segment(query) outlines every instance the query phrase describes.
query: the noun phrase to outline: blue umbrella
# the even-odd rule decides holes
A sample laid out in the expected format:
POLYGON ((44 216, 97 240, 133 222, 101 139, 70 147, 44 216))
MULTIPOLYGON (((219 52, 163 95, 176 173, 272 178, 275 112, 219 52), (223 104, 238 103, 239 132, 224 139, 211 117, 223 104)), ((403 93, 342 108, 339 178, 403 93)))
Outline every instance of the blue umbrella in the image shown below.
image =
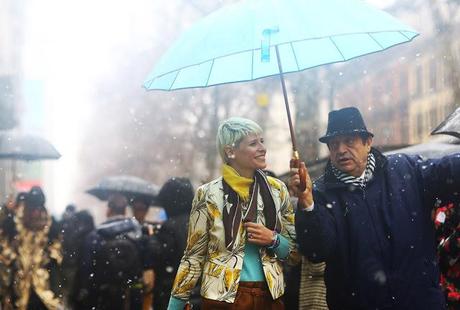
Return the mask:
POLYGON ((322 65, 345 61, 360 56, 384 50, 392 46, 409 41, 419 34, 415 31, 384 12, 374 8, 362 1, 352 0, 247 0, 217 10, 194 25, 180 37, 176 43, 164 54, 144 83, 146 90, 172 90, 188 88, 204 87, 235 82, 249 81, 269 76, 280 75, 293 145, 294 157, 298 156, 284 81, 283 73, 295 72, 322 65))

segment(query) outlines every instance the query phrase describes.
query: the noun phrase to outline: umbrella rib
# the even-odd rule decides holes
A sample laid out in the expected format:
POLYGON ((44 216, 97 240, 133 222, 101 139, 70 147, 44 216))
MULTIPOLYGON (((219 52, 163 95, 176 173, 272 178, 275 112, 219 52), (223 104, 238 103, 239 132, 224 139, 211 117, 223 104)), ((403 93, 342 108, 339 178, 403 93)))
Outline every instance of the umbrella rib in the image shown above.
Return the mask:
POLYGON ((149 80, 149 85, 147 86, 144 85, 144 88, 149 89, 153 83, 155 79, 155 78, 149 80))
POLYGON ((180 70, 177 70, 176 76, 175 77, 171 84, 170 88, 168 89, 171 90, 179 74, 180 70))
POLYGON ((297 68, 297 70, 301 70, 300 69, 297 58, 294 47, 293 46, 292 42, 289 42, 289 44, 293 53, 297 68))
POLYGON ((372 33, 367 33, 370 38, 372 38, 373 42, 374 41, 379 45, 382 50, 385 49, 371 34, 372 33))
POLYGON ((340 50, 335 42, 331 36, 329 36, 329 38, 332 43, 335 47, 342 57, 343 60, 346 61, 346 59, 340 50))
POLYGON ((215 59, 212 59, 211 68, 210 66, 209 72, 206 83, 205 85, 208 86, 210 77, 213 67, 215 59))
POLYGON ((403 33, 404 32, 399 31, 398 32, 408 40, 410 40, 410 38, 403 33))

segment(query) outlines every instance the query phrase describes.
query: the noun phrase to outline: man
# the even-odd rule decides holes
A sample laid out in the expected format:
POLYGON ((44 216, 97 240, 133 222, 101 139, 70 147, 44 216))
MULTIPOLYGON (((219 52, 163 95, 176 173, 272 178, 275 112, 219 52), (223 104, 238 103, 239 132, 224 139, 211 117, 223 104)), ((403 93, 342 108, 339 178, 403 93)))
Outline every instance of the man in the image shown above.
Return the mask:
POLYGON ((146 219, 151 203, 152 199, 139 195, 135 195, 130 198, 130 205, 132 213, 134 217, 142 226, 143 234, 147 236, 152 236, 158 231, 161 226, 160 222, 151 222, 146 219))
POLYGON ((107 212, 107 220, 100 225, 86 237, 80 269, 81 286, 76 295, 76 302, 78 309, 96 309, 107 310, 142 309, 142 286, 143 252, 141 238, 142 234, 140 224, 134 219, 126 217, 126 210, 128 202, 125 196, 117 193, 109 197, 107 212))
MULTIPOLYGON (((139 223, 142 227, 142 232, 145 245, 152 236, 157 233, 162 224, 158 223, 154 223, 146 220, 146 217, 149 210, 152 199, 141 195, 135 195, 130 198, 130 205, 132 213, 134 217, 139 223)), ((143 305, 142 309, 148 310, 152 308, 153 300, 153 289, 155 281, 155 274, 153 269, 146 269, 143 273, 143 282, 144 290, 143 305)))
POLYGON ((144 224, 146 216, 148 212, 150 205, 150 201, 141 197, 133 197, 130 202, 130 204, 134 218, 138 221, 141 225, 144 224))
POLYGON ((431 214, 435 199, 458 190, 460 183, 460 159, 455 155, 436 160, 423 161, 419 158, 399 154, 387 157, 372 147, 373 134, 367 130, 361 115, 357 109, 351 107, 329 112, 327 134, 318 140, 328 145, 330 157, 323 176, 315 182, 312 194, 311 183, 307 175, 307 189, 303 192, 298 191, 299 175, 295 169, 290 180, 290 187, 299 198, 299 204, 296 216, 296 229, 301 252, 314 262, 326 261, 325 281, 327 289, 327 301, 330 309, 445 309, 445 301, 439 286, 439 271, 436 255, 434 229, 431 214))

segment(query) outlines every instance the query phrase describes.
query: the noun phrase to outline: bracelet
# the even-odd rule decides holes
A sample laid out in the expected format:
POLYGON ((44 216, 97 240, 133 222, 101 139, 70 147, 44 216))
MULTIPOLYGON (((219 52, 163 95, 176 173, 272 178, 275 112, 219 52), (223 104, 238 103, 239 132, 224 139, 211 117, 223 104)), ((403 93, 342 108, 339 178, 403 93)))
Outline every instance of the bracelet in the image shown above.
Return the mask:
POLYGON ((272 250, 276 249, 280 244, 280 239, 279 234, 275 231, 273 231, 273 236, 272 243, 271 245, 267 247, 267 249, 272 250))

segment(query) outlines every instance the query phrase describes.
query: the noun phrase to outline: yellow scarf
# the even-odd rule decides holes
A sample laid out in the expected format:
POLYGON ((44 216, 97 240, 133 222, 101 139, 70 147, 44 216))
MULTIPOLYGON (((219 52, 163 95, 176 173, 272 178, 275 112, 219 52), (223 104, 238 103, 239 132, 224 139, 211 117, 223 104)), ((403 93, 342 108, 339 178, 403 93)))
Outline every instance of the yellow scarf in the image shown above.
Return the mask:
POLYGON ((249 200, 250 196, 249 190, 254 181, 253 179, 248 178, 240 176, 236 170, 230 166, 225 163, 222 167, 222 175, 225 181, 238 195, 242 200, 247 201, 249 200))
MULTIPOLYGON (((243 201, 247 201, 250 199, 250 195, 249 190, 254 181, 255 180, 240 176, 236 170, 230 166, 225 163, 222 167, 222 175, 224 179, 227 183, 238 195, 243 201)), ((270 185, 280 190, 281 186, 276 179, 269 176, 266 177, 270 185)))

